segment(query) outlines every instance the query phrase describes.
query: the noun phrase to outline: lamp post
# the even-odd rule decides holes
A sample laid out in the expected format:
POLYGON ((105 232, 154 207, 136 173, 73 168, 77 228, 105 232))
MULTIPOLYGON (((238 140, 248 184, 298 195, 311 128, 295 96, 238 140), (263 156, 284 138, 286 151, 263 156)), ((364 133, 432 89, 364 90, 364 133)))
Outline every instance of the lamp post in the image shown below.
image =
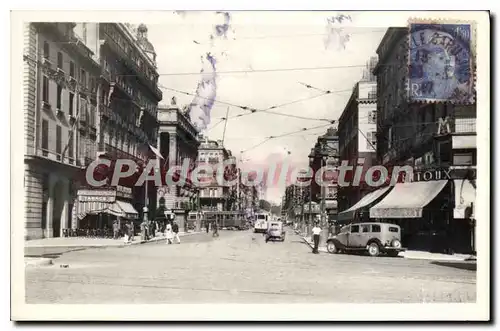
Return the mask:
MULTIPOLYGON (((310 230, 309 230, 311 225, 313 221, 312 216, 312 181, 311 184, 309 186, 309 225, 307 229, 307 234, 309 235, 310 230)), ((310 161, 309 165, 312 167, 313 164, 315 159, 315 153, 314 149, 311 149, 311 153, 309 155, 309 161, 310 161)), ((313 178, 314 180, 314 175, 313 178)))

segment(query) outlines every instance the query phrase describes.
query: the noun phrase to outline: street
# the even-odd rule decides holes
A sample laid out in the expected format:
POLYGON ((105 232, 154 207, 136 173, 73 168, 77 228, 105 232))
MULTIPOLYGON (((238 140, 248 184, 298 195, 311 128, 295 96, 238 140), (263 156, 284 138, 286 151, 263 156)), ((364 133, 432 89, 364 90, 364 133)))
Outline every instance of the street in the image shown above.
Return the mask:
POLYGON ((219 238, 213 238, 211 234, 201 233, 184 238, 180 245, 168 245, 163 242, 124 247, 93 248, 68 252, 55 259, 52 267, 26 268, 26 303, 174 303, 341 303, 384 303, 459 302, 476 302, 476 272, 436 264, 429 261, 398 258, 352 255, 312 254, 310 249, 299 237, 288 230, 285 242, 264 242, 264 236, 248 231, 221 231, 219 238))

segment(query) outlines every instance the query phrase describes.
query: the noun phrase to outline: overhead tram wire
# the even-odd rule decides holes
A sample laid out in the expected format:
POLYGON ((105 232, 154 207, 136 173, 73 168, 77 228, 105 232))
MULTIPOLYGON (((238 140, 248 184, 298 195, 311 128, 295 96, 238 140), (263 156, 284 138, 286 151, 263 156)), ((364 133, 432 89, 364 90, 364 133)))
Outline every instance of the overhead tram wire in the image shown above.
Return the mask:
POLYGON ((257 144, 245 150, 240 151, 240 153, 244 153, 256 148, 269 141, 273 139, 280 138, 295 134, 296 133, 322 128, 330 126, 330 124, 325 124, 327 125, 322 125, 314 127, 308 128, 302 128, 302 129, 286 133, 275 136, 270 136, 265 138, 264 140, 257 144))

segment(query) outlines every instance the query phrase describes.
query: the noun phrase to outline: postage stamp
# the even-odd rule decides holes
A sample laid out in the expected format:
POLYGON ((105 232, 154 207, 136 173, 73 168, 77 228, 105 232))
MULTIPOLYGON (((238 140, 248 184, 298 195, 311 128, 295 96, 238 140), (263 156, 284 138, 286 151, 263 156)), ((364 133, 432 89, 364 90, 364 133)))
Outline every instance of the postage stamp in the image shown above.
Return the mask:
POLYGON ((472 23, 467 23, 411 21, 409 25, 409 101, 434 102, 447 102, 461 104, 473 103, 475 98, 474 69, 474 32, 472 23))

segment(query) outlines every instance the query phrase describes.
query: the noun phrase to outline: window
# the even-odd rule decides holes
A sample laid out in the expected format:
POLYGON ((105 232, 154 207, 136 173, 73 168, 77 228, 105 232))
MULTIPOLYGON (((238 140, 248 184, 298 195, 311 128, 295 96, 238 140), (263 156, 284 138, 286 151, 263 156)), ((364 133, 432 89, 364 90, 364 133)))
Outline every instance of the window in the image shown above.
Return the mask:
POLYGON ((61 126, 57 125, 56 128, 56 149, 57 159, 60 160, 61 158, 62 142, 61 131, 61 126))
POLYGON ((47 156, 48 154, 47 149, 48 151, 48 143, 49 129, 49 125, 48 121, 44 119, 43 121, 42 119, 42 134, 41 145, 43 156, 47 156))
POLYGON ((56 107, 58 110, 62 110, 62 87, 61 85, 57 85, 57 105, 56 107))
POLYGON ((359 233, 359 225, 352 225, 351 227, 351 231, 349 232, 354 233, 359 233))
POLYGON ((57 67, 62 70, 63 68, 63 54, 60 52, 58 52, 57 59, 57 67))
POLYGON ((453 164, 456 165, 473 165, 473 153, 471 152, 467 153, 454 153, 453 158, 453 164))
POLYGON ((363 225, 361 226, 362 230, 363 233, 367 233, 370 232, 370 226, 368 225, 363 225))
POLYGON ((43 76, 42 85, 42 100, 47 103, 49 102, 49 80, 47 76, 43 76))
POLYGON ((87 82, 86 71, 83 69, 81 69, 80 74, 80 83, 83 87, 87 87, 87 82))
POLYGON ((368 113, 368 123, 371 124, 375 124, 376 122, 376 111, 371 111, 369 112, 368 113))
MULTIPOLYGON (((68 133, 68 156, 71 160, 73 157, 74 157, 73 152, 73 133, 74 132, 70 131, 68 133)), ((71 161, 70 159, 70 163, 71 161)))
POLYGON ((372 232, 378 233, 381 232, 381 228, 380 225, 372 225, 371 229, 371 233, 372 232))
POLYGON ((366 143, 366 148, 370 149, 371 150, 375 148, 376 146, 376 133, 374 132, 367 132, 366 143))
POLYGON ((69 95, 69 115, 72 116, 73 116, 74 108, 74 93, 70 92, 69 95))
POLYGON ((43 57, 48 60, 49 60, 50 56, 50 49, 49 45, 47 41, 44 41, 43 53, 43 57))
POLYGON ((75 78, 75 63, 71 61, 70 64, 70 74, 69 72, 70 77, 75 78))
POLYGON ((399 228, 395 227, 389 227, 389 232, 395 232, 395 233, 399 232, 399 228))

